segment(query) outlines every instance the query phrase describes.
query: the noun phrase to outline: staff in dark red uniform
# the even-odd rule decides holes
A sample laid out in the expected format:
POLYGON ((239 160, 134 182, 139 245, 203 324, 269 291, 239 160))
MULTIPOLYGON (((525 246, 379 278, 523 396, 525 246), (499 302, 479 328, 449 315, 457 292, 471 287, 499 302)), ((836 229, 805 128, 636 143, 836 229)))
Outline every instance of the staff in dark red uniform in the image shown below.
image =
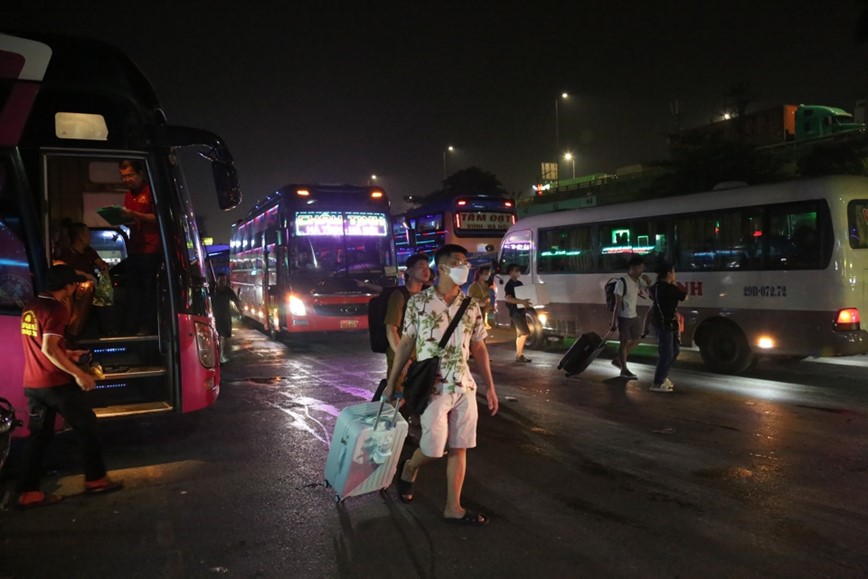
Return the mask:
POLYGON ((119 163, 120 177, 124 184, 130 188, 125 197, 124 206, 124 214, 133 220, 128 248, 128 257, 125 264, 127 294, 128 298, 126 328, 129 333, 148 334, 156 330, 157 278, 159 267, 160 233, 155 213, 150 185, 145 180, 143 163, 137 160, 124 160, 119 163))
POLYGON ((84 392, 95 388, 95 378, 75 364, 86 350, 67 350, 64 336, 69 318, 68 301, 76 291, 77 283, 87 280, 66 264, 50 267, 46 276, 47 292, 41 293, 25 307, 21 320, 21 330, 24 355, 24 391, 28 402, 30 435, 25 446, 23 470, 18 485, 18 504, 21 509, 54 504, 62 500, 63 496, 44 493, 39 487, 44 452, 53 437, 56 414, 60 414, 77 433, 83 446, 85 493, 102 493, 120 489, 124 485, 107 477, 96 427, 96 417, 84 396, 84 392))

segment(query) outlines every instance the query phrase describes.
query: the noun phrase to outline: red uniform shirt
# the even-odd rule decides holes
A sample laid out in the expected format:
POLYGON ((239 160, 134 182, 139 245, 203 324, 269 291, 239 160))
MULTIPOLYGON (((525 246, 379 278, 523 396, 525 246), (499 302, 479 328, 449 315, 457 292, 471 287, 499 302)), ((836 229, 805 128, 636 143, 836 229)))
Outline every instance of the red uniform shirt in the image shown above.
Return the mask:
POLYGON ((73 379, 70 375, 53 364, 41 350, 45 335, 56 335, 61 337, 60 347, 66 348, 64 336, 69 319, 69 312, 66 306, 49 295, 40 294, 26 306, 21 317, 21 330, 24 353, 24 365, 23 384, 25 388, 42 388, 67 384, 73 379))
MULTIPOLYGON (((157 223, 137 221, 131 227, 130 241, 128 249, 129 254, 150 254, 157 253, 160 247, 159 230, 157 223)), ((134 194, 131 190, 126 193, 124 204, 125 208, 139 213, 154 214, 154 210, 150 187, 146 183, 138 194, 134 194)))

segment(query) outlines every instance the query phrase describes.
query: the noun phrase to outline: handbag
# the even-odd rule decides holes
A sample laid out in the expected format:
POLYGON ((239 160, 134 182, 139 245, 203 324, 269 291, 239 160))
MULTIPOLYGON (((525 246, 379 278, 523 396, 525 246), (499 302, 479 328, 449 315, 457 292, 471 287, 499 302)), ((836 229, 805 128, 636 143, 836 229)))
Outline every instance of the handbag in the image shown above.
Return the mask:
MULTIPOLYGON (((405 402, 412 413, 421 415, 427 406, 440 368, 440 355, 421 360, 414 361, 409 367, 406 374, 403 394, 405 402)), ((438 349, 442 350, 448 342, 461 319, 472 301, 473 299, 465 297, 459 309, 438 344, 438 349)))
POLYGON ((110 276, 107 272, 101 272, 98 277, 93 298, 93 305, 99 307, 104 307, 113 305, 114 301, 114 294, 112 282, 110 276))

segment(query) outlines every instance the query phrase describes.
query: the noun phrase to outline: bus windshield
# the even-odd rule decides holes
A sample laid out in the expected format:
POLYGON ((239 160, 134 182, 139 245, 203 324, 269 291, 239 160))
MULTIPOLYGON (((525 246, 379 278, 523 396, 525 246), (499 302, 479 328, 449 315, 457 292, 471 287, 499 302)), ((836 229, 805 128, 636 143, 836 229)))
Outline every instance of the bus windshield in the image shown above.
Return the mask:
POLYGON ((294 275, 307 276, 367 274, 384 275, 386 266, 391 265, 389 240, 387 237, 347 236, 306 236, 293 238, 290 245, 290 268, 294 275))

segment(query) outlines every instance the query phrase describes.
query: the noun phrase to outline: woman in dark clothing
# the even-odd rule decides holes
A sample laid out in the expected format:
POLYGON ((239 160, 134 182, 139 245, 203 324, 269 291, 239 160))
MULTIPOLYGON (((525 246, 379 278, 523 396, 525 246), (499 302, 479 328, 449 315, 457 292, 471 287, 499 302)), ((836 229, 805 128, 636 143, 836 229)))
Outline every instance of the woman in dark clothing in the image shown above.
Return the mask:
POLYGON ((67 229, 69 244, 59 249, 54 263, 63 263, 71 266, 75 269, 76 273, 85 277, 87 281, 79 283, 70 303, 70 319, 67 328, 67 335, 72 338, 79 336, 84 329, 89 317, 97 280, 96 271, 107 274, 109 266, 91 246, 91 233, 89 227, 83 223, 73 223, 65 219, 63 225, 67 229))
POLYGON ((216 285, 211 296, 216 328, 219 336, 219 346, 220 362, 225 363, 230 360, 226 354, 226 341, 232 334, 232 321, 231 304, 235 303, 236 307, 240 310, 242 305, 236 294, 228 285, 228 280, 226 275, 222 273, 217 275, 216 285))
POLYGON ((687 296, 686 291, 677 287, 674 267, 670 264, 663 264, 657 271, 657 283, 649 290, 654 303, 651 309, 651 325, 658 338, 658 359, 653 382, 649 390, 657 392, 670 392, 674 391, 674 386, 668 378, 668 374, 680 351, 680 335, 679 324, 676 312, 678 303, 685 300, 687 296))

